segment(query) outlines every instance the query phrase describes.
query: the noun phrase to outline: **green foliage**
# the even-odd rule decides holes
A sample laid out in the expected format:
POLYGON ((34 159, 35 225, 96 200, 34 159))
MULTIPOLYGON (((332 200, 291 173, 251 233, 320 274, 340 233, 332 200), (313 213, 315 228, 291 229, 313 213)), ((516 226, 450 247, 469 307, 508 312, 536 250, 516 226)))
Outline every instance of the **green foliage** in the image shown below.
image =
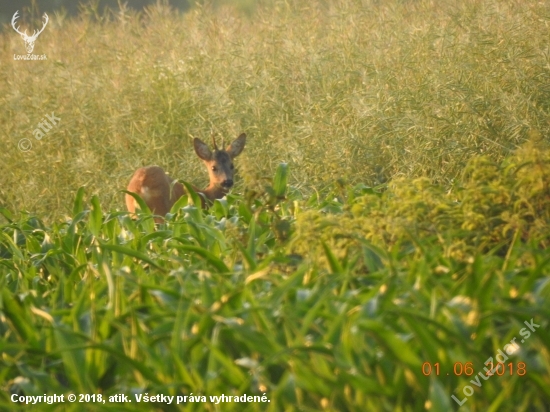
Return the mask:
POLYGON ((347 213, 325 215, 322 210, 311 210, 298 216, 296 225, 297 235, 294 240, 294 248, 299 253, 304 253, 312 247, 312 240, 318 238, 324 241, 331 241, 330 247, 338 252, 340 257, 346 256, 352 246, 357 250, 361 249, 365 239, 384 248, 408 243, 413 245, 425 239, 431 239, 445 257, 458 261, 471 263, 477 253, 492 253, 503 256, 516 239, 529 240, 533 247, 545 249, 549 246, 550 196, 550 150, 530 141, 502 164, 494 163, 484 156, 472 158, 466 167, 460 179, 455 181, 450 191, 434 184, 427 178, 395 180, 387 184, 387 190, 381 192, 369 191, 365 194, 349 198, 343 210, 347 213))
MULTIPOLYGON (((472 377, 455 375, 456 362, 471 363, 477 375, 488 358, 498 353, 532 319, 540 326, 510 359, 514 365, 524 361, 528 374, 489 378, 466 402, 468 410, 516 410, 521 403, 528 410, 542 410, 548 399, 550 360, 548 327, 550 270, 547 252, 549 213, 550 151, 529 144, 498 165, 482 157, 472 159, 450 192, 424 179, 394 181, 377 190, 361 186, 350 189, 337 182, 333 188, 306 200, 284 182, 290 170, 283 164, 263 193, 243 200, 233 195, 217 201, 207 213, 186 202, 173 209, 165 222, 154 227, 151 214, 143 213, 134 221, 125 213, 102 213, 95 195, 86 203, 84 191, 77 191, 73 218, 49 228, 35 217, 25 216, 0 227, 1 279, 2 405, 9 408, 9 394, 78 393, 126 394, 205 395, 267 394, 270 404, 223 404, 220 410, 380 410, 450 410, 458 407, 451 395, 461 398, 472 377), (441 375, 424 376, 423 363, 440 364, 441 375), (286 222, 285 236, 281 236, 281 222, 286 222)), ((191 410, 218 410, 212 403, 185 404, 191 410)), ((126 410, 147 410, 152 405, 126 404, 126 410)), ((50 410, 65 409, 66 405, 51 406, 50 410)))
MULTIPOLYGON (((185 404, 185 410, 232 411, 454 411, 473 377, 453 373, 458 362, 482 373, 484 362, 506 346, 531 319, 539 326, 510 358, 516 372, 481 381, 460 411, 544 411, 550 400, 550 270, 549 245, 550 203, 548 49, 548 2, 466 0, 459 2, 342 0, 337 2, 243 1, 235 8, 222 1, 214 7, 199 4, 184 16, 158 5, 141 14, 129 11, 102 17, 88 5, 74 21, 57 14, 37 41, 35 53, 46 53, 49 59, 28 63, 11 58, 23 45, 12 29, 2 33, 0 101, 7 139, 0 160, 3 181, 0 190, 0 409, 14 410, 9 394, 39 395, 54 393, 124 394, 207 395, 268 395, 270 404, 185 404), (198 195, 191 190, 174 205, 163 224, 156 224, 143 201, 136 220, 121 210, 125 184, 138 166, 156 163, 183 180, 197 183, 205 174, 192 149, 191 136, 205 137, 212 130, 229 138, 247 131, 247 148, 237 160, 241 179, 233 193, 202 212, 198 195), (62 120, 38 142, 31 134, 45 115, 53 112, 62 120), (424 363, 439 364, 440 376, 423 374, 424 363), (22 153, 16 146, 22 138, 31 138, 32 150, 22 153), (518 362, 526 363, 526 375, 517 376, 518 362)), ((123 405, 85 405, 91 410, 179 410, 176 406, 131 403, 123 405)), ((44 410, 82 410, 82 404, 39 405, 44 410)))

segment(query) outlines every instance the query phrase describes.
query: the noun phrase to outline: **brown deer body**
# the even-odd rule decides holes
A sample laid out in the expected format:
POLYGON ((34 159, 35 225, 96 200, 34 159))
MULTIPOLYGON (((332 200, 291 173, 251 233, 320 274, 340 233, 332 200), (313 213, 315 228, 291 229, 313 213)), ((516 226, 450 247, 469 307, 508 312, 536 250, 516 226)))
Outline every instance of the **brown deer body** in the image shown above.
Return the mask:
MULTIPOLYGON (((213 137, 214 150, 212 152, 203 141, 197 138, 193 140, 194 148, 197 155, 207 167, 210 179, 210 183, 207 188, 200 190, 193 186, 194 190, 201 195, 203 209, 208 206, 207 201, 212 202, 223 197, 233 185, 234 168, 233 159, 241 153, 246 143, 246 135, 243 133, 226 148, 218 149, 213 137)), ((160 166, 150 166, 138 169, 134 174, 127 188, 128 191, 138 194, 145 202, 153 214, 164 217, 170 210, 176 201, 185 194, 184 186, 167 175, 160 166)), ((125 198, 128 211, 135 214, 136 204, 135 199, 127 193, 125 198)), ((156 217, 155 222, 162 222, 162 218, 156 217)))

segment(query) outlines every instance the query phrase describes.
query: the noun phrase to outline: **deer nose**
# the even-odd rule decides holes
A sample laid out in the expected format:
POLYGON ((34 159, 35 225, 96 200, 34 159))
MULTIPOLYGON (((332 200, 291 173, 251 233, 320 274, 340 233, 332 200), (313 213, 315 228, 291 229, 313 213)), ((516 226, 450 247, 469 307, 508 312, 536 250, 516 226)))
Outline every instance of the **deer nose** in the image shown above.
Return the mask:
POLYGON ((231 179, 227 179, 222 182, 222 186, 226 188, 231 188, 233 185, 233 180, 231 179))

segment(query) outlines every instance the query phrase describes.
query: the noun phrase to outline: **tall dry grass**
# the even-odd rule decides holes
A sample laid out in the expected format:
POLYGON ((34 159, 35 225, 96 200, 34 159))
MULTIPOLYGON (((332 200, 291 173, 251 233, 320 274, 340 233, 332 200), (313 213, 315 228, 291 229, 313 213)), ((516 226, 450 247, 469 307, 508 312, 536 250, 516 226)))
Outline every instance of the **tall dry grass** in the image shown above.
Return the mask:
POLYGON ((473 154, 486 154, 497 161, 528 137, 549 135, 550 74, 548 66, 550 4, 543 2, 499 1, 343 1, 329 2, 283 1, 197 6, 184 15, 157 4, 142 13, 127 10, 101 16, 89 5, 74 19, 56 13, 36 43, 35 54, 47 54, 47 61, 14 61, 13 55, 24 52, 22 40, 9 26, 0 36, 0 119, 4 149, 0 154, 1 175, 0 201, 13 211, 26 210, 52 218, 65 214, 77 188, 83 186, 98 194, 105 209, 123 209, 121 193, 135 167, 158 163, 174 176, 205 185, 206 175, 191 148, 191 136, 207 138, 212 131, 231 139, 244 130, 251 138, 239 163, 247 182, 270 176, 280 160, 291 164, 291 182, 307 194, 339 178, 349 182, 371 184, 397 177, 427 177, 444 185, 450 184, 473 154), (44 116, 53 112, 62 121, 40 141, 34 140, 32 132, 44 116), (23 153, 18 148, 19 140, 29 138, 33 149, 23 153))

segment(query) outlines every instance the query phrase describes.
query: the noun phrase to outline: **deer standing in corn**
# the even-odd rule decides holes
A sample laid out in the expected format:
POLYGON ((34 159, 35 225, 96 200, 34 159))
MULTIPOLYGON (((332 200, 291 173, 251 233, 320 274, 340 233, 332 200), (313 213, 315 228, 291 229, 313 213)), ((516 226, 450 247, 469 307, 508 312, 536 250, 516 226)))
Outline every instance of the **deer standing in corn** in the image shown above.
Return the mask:
MULTIPOLYGON (((201 196, 202 207, 206 208, 210 203, 225 196, 233 185, 234 170, 233 159, 243 151, 246 141, 246 135, 243 133, 226 148, 223 148, 223 140, 221 149, 217 147, 214 137, 212 137, 214 149, 212 152, 203 141, 197 138, 193 140, 194 149, 196 154, 204 163, 208 170, 210 181, 209 186, 202 190, 192 187, 201 196)), ((153 214, 160 216, 155 218, 155 222, 162 222, 165 215, 169 212, 176 201, 185 194, 184 186, 167 175, 160 166, 148 166, 136 170, 126 190, 135 193, 143 199, 153 214)), ((125 199, 128 211, 134 215, 136 206, 135 199, 126 193, 125 199)))

